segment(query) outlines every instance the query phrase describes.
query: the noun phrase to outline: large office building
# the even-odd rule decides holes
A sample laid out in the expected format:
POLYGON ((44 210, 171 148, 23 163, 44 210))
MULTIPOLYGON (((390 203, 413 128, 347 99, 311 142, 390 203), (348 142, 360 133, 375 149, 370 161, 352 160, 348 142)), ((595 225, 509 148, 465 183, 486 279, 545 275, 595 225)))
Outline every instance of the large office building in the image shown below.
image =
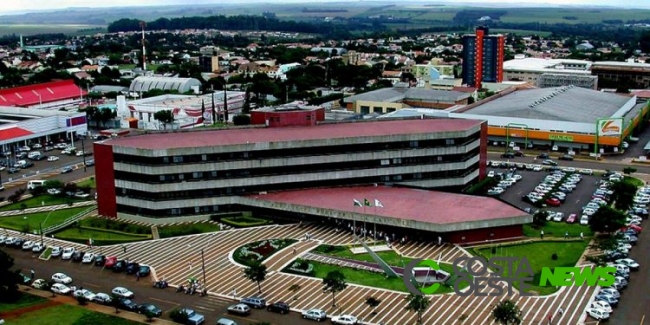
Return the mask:
POLYGON ((621 87, 629 89, 645 89, 650 88, 650 64, 646 63, 641 63, 635 62, 633 59, 626 62, 608 61, 599 61, 594 63, 591 70, 593 75, 598 76, 601 88, 611 88, 615 89, 621 87))
POLYGON ((112 139, 94 144, 97 173, 98 205, 100 215, 153 222, 162 218, 206 219, 209 215, 241 209, 239 197, 276 191, 376 184, 397 185, 423 189, 460 189, 485 176, 487 124, 483 121, 456 119, 426 119, 419 119, 339 123, 277 128, 258 127, 235 129, 149 134, 112 139))
POLYGON ((503 63, 503 79, 507 81, 521 81, 528 82, 535 85, 540 88, 546 88, 572 85, 578 87, 592 89, 597 89, 598 85, 598 77, 591 75, 591 70, 592 62, 583 60, 567 59, 552 59, 528 58, 521 54, 517 54, 513 60, 509 60, 503 63))
POLYGON ((505 39, 503 35, 489 35, 489 27, 480 26, 476 28, 475 35, 463 35, 463 51, 462 74, 463 84, 473 87, 480 88, 483 81, 490 82, 499 82, 503 81, 503 68, 505 39))

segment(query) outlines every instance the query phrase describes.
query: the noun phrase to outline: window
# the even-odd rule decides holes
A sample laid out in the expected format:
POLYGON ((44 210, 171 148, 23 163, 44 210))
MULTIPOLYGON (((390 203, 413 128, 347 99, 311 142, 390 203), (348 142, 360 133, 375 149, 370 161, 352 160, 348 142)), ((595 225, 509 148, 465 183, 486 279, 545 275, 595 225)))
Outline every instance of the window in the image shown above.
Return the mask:
POLYGON ((390 165, 390 160, 388 159, 383 159, 382 161, 381 159, 381 164, 382 166, 389 165, 390 165))
POLYGON ((204 154, 202 155, 201 156, 201 160, 203 161, 207 161, 207 156, 208 155, 204 154))
POLYGON ((210 177, 215 178, 217 177, 217 171, 211 171, 210 173, 210 177))
POLYGON ((193 178, 197 179, 198 178, 202 178, 203 176, 203 172, 193 172, 193 178))
POLYGON ((178 175, 178 179, 180 180, 184 180, 184 173, 183 175, 182 173, 178 175))
POLYGON ((169 163, 169 157, 163 157, 163 163, 169 163))
POLYGON ((173 162, 176 163, 182 163, 183 161, 183 156, 174 156, 173 158, 173 162))
POLYGON ((446 144, 449 145, 453 145, 455 144, 455 140, 453 139, 446 139, 446 144))
POLYGON ((400 175, 395 175, 394 177, 393 175, 393 180, 396 181, 400 181, 402 180, 402 176, 400 175))
POLYGON ((418 146, 418 141, 410 141, 410 147, 413 148, 417 148, 418 146))
POLYGON ((179 208, 172 208, 171 211, 171 215, 180 215, 181 213, 181 209, 179 208))
POLYGON ((393 160, 393 164, 400 164, 402 163, 402 159, 400 158, 396 158, 394 159, 393 160))

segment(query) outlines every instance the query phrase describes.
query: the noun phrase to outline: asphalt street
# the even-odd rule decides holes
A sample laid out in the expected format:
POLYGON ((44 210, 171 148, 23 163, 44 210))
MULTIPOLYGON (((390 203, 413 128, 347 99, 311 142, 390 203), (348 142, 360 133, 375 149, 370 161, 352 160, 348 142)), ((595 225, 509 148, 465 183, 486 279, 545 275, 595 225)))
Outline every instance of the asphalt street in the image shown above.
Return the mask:
POLYGON ((235 301, 222 297, 212 296, 202 297, 198 294, 190 295, 176 292, 175 288, 158 289, 153 287, 152 281, 149 277, 138 280, 133 276, 122 273, 115 273, 108 269, 70 261, 63 261, 58 258, 53 258, 48 261, 41 260, 34 254, 17 249, 1 247, 15 259, 14 269, 21 269, 26 275, 33 268, 37 278, 49 279, 53 273, 62 272, 71 277, 75 286, 82 287, 96 293, 100 292, 109 293, 115 286, 124 286, 135 293, 134 302, 139 303, 151 303, 163 309, 163 319, 169 319, 169 313, 176 308, 191 308, 204 315, 206 319, 205 324, 214 324, 218 318, 224 317, 235 320, 240 324, 251 324, 263 321, 276 325, 290 324, 303 325, 315 324, 314 322, 302 319, 300 315, 294 312, 284 315, 269 312, 265 310, 253 310, 250 316, 242 317, 226 314, 226 307, 235 303, 235 301))
MULTIPOLYGON (((557 153, 552 153, 551 157, 558 163, 559 167, 570 167, 585 168, 597 170, 604 170, 621 171, 626 167, 632 167, 636 168, 638 173, 643 173, 650 174, 650 165, 632 164, 620 160, 620 157, 607 157, 604 162, 586 160, 566 161, 558 161, 556 158, 560 155, 557 153)), ((519 162, 529 164, 542 164, 540 159, 535 160, 534 156, 518 157, 511 159, 500 158, 501 152, 493 151, 488 153, 488 160, 519 162)))

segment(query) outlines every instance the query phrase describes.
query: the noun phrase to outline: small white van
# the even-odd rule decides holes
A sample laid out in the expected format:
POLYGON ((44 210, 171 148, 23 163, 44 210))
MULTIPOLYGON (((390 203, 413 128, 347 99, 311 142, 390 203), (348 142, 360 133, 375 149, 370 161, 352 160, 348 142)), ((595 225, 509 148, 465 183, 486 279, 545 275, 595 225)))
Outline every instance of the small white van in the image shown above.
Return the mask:
POLYGON ((43 186, 45 182, 45 180, 32 180, 28 182, 27 187, 28 190, 33 190, 34 188, 43 186))

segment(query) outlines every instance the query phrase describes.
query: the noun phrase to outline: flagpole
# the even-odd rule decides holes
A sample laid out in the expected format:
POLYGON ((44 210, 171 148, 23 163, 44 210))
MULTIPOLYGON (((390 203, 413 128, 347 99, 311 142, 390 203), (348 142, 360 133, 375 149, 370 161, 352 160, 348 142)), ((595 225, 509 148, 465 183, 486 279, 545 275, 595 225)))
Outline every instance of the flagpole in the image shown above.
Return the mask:
POLYGON ((363 206, 363 219, 364 217, 363 226, 363 233, 364 237, 363 238, 365 243, 366 239, 366 216, 365 218, 366 212, 366 203, 367 199, 364 198, 363 206))
POLYGON ((377 202, 375 202, 374 208, 375 220, 373 224, 374 228, 373 233, 373 240, 376 240, 377 234, 376 228, 377 216, 377 202))

